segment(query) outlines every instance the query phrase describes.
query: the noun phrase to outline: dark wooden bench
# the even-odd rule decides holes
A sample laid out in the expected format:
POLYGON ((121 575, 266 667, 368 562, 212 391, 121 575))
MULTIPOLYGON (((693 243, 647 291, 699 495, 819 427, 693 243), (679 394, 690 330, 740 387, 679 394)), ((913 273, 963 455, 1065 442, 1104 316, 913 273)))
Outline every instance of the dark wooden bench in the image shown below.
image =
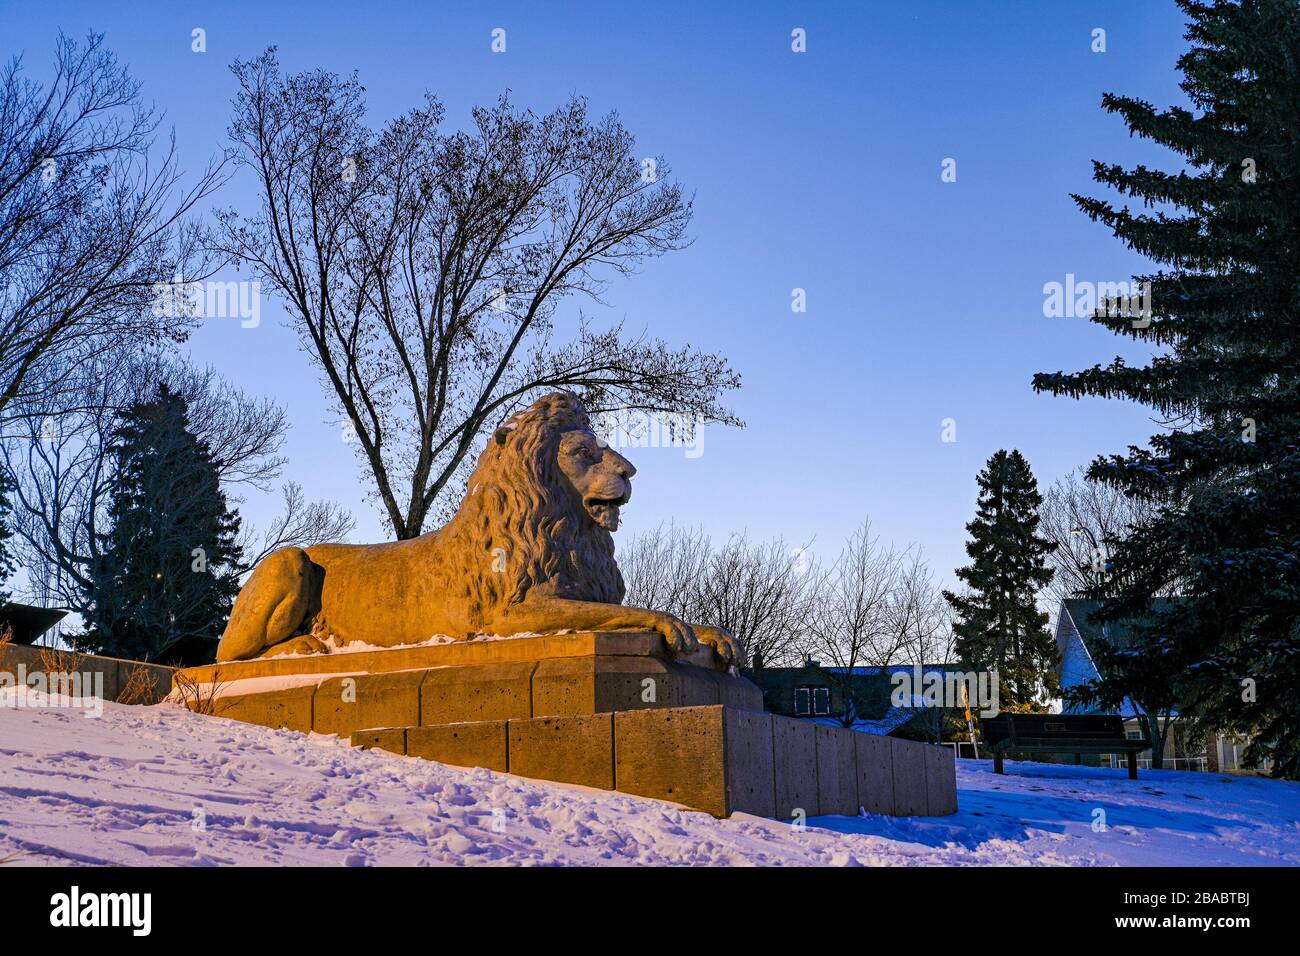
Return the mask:
POLYGON ((1003 757, 1008 752, 1033 753, 1074 753, 1076 764, 1082 763, 1082 753, 1126 753, 1129 779, 1137 779, 1137 754, 1151 747, 1149 735, 1144 731, 1142 739, 1130 739, 1127 735, 1122 717, 1115 715, 1004 714, 991 718, 980 718, 984 746, 993 753, 995 773, 1004 774, 1003 757))

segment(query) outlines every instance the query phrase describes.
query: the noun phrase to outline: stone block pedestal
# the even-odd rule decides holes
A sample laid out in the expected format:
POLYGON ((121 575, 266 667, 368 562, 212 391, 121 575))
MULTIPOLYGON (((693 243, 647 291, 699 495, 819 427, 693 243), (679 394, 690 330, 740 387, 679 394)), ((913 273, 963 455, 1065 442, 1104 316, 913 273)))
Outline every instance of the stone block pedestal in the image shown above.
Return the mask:
POLYGON ((485 767, 526 777, 569 783, 666 800, 722 817, 738 812, 779 819, 807 818, 825 814, 857 815, 859 808, 891 815, 946 815, 956 811, 955 765, 951 749, 885 737, 868 737, 871 745, 859 749, 856 741, 869 735, 721 705, 708 705, 575 716, 526 718, 425 727, 369 729, 352 734, 352 744, 467 767, 485 767), (894 766, 916 768, 897 788, 893 776, 894 766))
POLYGON ((187 668, 179 672, 211 696, 211 714, 269 726, 347 736, 359 730, 381 727, 430 727, 448 724, 544 717, 576 716, 681 706, 721 704, 740 710, 762 710, 762 694, 750 680, 728 672, 709 648, 685 662, 670 657, 660 636, 646 632, 585 632, 417 646, 294 657, 284 656, 187 668))
POLYGON ((869 812, 902 815, 941 815, 956 811, 955 767, 951 750, 763 713, 761 692, 751 681, 727 671, 709 648, 688 662, 671 658, 658 635, 645 632, 586 632, 244 661, 187 669, 179 673, 195 683, 203 712, 258 724, 351 737, 355 745, 414 757, 667 800, 722 817, 739 812, 780 819, 869 812))

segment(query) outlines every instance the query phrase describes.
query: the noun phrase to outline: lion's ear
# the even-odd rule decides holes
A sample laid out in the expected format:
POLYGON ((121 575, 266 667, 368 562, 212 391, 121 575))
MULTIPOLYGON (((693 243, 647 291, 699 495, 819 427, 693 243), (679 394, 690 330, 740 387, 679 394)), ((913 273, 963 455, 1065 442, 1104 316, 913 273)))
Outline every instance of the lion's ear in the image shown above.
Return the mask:
POLYGON ((502 446, 505 444, 510 434, 511 430, 505 426, 501 426, 495 430, 493 437, 497 445, 502 446))

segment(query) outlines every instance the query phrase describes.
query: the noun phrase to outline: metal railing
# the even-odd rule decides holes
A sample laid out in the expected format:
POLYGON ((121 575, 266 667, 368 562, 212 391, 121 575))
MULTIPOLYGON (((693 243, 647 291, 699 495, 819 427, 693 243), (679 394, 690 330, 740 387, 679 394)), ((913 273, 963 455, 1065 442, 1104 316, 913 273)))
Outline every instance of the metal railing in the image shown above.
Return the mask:
MULTIPOLYGON (((1208 772, 1207 758, 1203 756, 1197 757, 1172 757, 1164 759, 1162 765, 1163 769, 1185 770, 1193 772, 1208 772)), ((1113 754, 1107 754, 1108 766, 1112 768, 1120 768, 1126 765, 1124 759, 1113 754)), ((1139 769, 1152 769, 1152 757, 1137 757, 1137 764, 1139 769)))

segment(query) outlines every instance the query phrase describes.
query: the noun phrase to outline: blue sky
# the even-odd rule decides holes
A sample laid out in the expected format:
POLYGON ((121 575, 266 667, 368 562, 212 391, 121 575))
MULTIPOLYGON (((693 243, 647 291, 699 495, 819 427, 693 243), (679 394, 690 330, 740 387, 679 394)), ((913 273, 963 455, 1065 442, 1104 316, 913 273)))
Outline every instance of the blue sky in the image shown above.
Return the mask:
MULTIPOLYGON (((1144 354, 1080 318, 1045 318, 1043 285, 1074 273, 1080 280, 1123 281, 1146 264, 1076 210, 1068 193, 1092 192, 1091 159, 1172 167, 1172 159, 1099 109, 1103 91, 1133 94, 1161 106, 1183 101, 1173 64, 1185 47, 1182 18, 1172 2, 959 2, 578 4, 574 3, 18 3, 0 0, 0 53, 23 52, 33 77, 47 74, 56 32, 101 31, 174 126, 183 162, 194 173, 223 146, 234 83, 227 65, 275 43, 286 70, 359 71, 376 124, 419 103, 425 89, 439 94, 454 125, 509 87, 517 103, 545 112, 578 92, 600 113, 616 108, 644 155, 663 154, 695 198, 694 243, 609 286, 606 309, 582 306, 596 324, 615 322, 726 355, 745 380, 730 402, 749 427, 706 430, 703 456, 688 459, 680 448, 629 451, 639 472, 620 538, 665 521, 702 525, 713 534, 781 535, 830 558, 864 516, 887 541, 920 544, 944 582, 963 559, 964 525, 974 512, 975 474, 992 451, 1016 446, 1027 456, 1042 486, 1096 456, 1144 440, 1154 429, 1146 409, 1113 401, 1060 399, 1032 394, 1031 375, 1144 354), (807 53, 791 52, 791 29, 807 31, 807 53), (507 52, 491 53, 491 30, 506 29, 507 52), (791 289, 806 289, 807 312, 791 312, 791 289), (191 30, 206 30, 207 53, 191 52, 191 30), (956 159, 957 182, 940 181, 943 159, 956 159), (957 442, 940 441, 944 418, 956 419, 957 442), (1106 30, 1106 52, 1091 51, 1093 28, 1106 30)), ((285 476, 354 510, 359 541, 386 537, 378 509, 364 500, 365 472, 341 437, 326 395, 286 323, 280 303, 270 299, 255 330, 233 319, 211 320, 188 343, 194 360, 214 365, 237 386, 284 403, 292 421, 285 476)), ((219 204, 253 208, 251 184, 236 178, 216 197, 219 204)), ((241 510, 256 525, 269 518, 277 497, 247 499, 241 510)))

